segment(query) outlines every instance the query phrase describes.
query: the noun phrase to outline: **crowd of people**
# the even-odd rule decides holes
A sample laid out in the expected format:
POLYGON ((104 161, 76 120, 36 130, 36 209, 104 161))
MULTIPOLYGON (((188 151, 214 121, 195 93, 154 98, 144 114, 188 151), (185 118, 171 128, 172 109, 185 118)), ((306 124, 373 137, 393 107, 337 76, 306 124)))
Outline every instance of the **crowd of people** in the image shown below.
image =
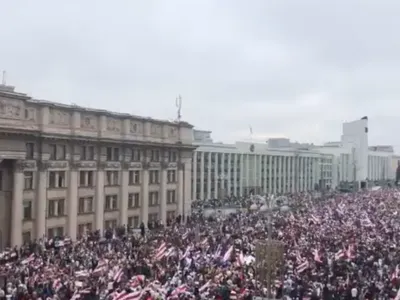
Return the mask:
MULTIPOLYGON (((275 279, 270 291, 276 298, 299 299, 399 299, 400 267, 400 252, 397 247, 400 239, 399 191, 393 188, 375 191, 363 191, 345 194, 335 193, 326 198, 315 200, 307 193, 288 196, 290 211, 274 210, 271 227, 264 211, 250 209, 246 211, 242 209, 231 215, 217 215, 206 218, 200 214, 194 214, 186 220, 178 220, 165 227, 159 226, 151 230, 142 225, 139 231, 121 228, 106 232, 103 237, 99 232, 90 232, 77 241, 71 241, 68 237, 36 241, 17 249, 9 249, 0 255, 0 299, 57 299, 61 300, 74 299, 140 300, 173 299, 253 299, 257 297, 266 297, 269 291, 265 281, 259 280, 255 250, 257 241, 266 240, 268 228, 272 228, 272 237, 284 243, 283 275, 275 279)), ((262 197, 246 199, 246 204, 264 205, 262 197)))

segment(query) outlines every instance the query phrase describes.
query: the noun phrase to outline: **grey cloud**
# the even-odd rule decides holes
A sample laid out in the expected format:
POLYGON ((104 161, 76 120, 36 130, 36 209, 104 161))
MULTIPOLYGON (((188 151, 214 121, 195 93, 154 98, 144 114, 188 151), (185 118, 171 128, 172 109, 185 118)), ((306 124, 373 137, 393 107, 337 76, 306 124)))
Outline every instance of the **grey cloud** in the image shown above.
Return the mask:
POLYGON ((341 122, 369 115, 371 143, 398 143, 396 114, 400 92, 397 82, 400 74, 400 42, 396 34, 400 5, 393 1, 354 0, 350 1, 291 0, 251 1, 222 0, 188 1, 184 0, 158 1, 77 1, 59 2, 47 0, 28 1, 16 0, 2 3, 0 14, 0 67, 9 70, 9 83, 39 98, 171 119, 175 116, 174 98, 180 93, 184 97, 183 112, 184 118, 201 128, 213 130, 216 139, 226 141, 245 138, 249 123, 261 136, 283 134, 295 140, 320 142, 340 139, 341 122))

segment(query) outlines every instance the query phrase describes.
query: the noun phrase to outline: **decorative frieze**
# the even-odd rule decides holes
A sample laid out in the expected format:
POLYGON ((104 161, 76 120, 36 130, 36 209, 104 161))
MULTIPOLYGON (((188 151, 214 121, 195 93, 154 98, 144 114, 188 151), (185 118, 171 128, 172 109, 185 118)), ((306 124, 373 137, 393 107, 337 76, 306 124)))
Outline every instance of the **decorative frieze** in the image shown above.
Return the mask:
POLYGON ((168 168, 177 168, 177 163, 175 162, 171 162, 173 163, 168 163, 168 168))
POLYGON ((82 114, 81 117, 81 128, 88 130, 96 130, 98 125, 96 116, 89 115, 87 114, 82 114))
POLYGON ((178 137, 179 131, 178 133, 178 128, 173 126, 169 126, 167 133, 168 131, 168 137, 173 138, 174 138, 178 137))
POLYGON ((0 118, 15 119, 21 119, 22 115, 23 107, 23 103, 21 102, 23 101, 0 98, 0 118))
POLYGON ((149 162, 149 168, 160 168, 161 164, 158 162, 149 162))
POLYGON ((92 161, 74 161, 72 165, 73 166, 78 169, 81 168, 96 168, 96 162, 92 161))
POLYGON ((64 161, 47 161, 46 164, 47 164, 47 168, 51 168, 58 169, 67 168, 68 166, 68 162, 64 161))
POLYGON ((162 135, 162 129, 161 125, 157 124, 151 124, 151 128, 150 133, 152 137, 161 137, 162 135))
POLYGON ((115 132, 117 133, 121 132, 121 120, 114 118, 108 117, 107 120, 107 131, 115 132))
POLYGON ((139 134, 143 133, 143 130, 142 123, 137 121, 130 121, 130 133, 133 134, 139 134))
POLYGON ((105 168, 119 168, 121 167, 121 163, 116 161, 112 161, 114 162, 104 162, 105 164, 105 168))
POLYGON ((71 115, 70 112, 61 110, 53 109, 51 108, 49 111, 49 123, 51 124, 65 126, 69 126, 70 124, 71 115))

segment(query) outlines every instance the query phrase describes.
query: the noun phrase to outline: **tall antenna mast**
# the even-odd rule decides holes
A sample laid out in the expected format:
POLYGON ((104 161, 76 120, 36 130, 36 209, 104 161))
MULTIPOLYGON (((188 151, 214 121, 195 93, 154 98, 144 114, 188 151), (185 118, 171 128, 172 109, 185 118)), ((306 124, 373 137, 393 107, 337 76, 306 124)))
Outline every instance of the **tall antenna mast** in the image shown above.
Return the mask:
POLYGON ((7 71, 3 70, 2 75, 2 85, 6 85, 6 72, 7 71))
POLYGON ((182 115, 181 114, 182 102, 182 98, 180 94, 176 99, 177 115, 177 122, 181 122, 182 115))

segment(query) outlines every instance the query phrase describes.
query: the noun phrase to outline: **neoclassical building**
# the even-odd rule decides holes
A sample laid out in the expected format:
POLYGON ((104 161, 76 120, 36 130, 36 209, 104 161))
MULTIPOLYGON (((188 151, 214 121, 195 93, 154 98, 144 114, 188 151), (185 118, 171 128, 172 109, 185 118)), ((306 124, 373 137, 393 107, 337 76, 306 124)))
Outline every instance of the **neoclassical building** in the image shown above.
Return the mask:
POLYGON ((195 148, 192 144, 193 140, 193 126, 185 122, 170 122, 136 116, 61 104, 33 99, 25 94, 15 92, 13 87, 0 85, 0 249, 9 246, 19 245, 26 240, 47 236, 68 235, 73 239, 88 230, 111 228, 123 224, 138 227, 141 222, 147 223, 158 220, 165 222, 179 215, 190 215, 192 153, 195 148))

